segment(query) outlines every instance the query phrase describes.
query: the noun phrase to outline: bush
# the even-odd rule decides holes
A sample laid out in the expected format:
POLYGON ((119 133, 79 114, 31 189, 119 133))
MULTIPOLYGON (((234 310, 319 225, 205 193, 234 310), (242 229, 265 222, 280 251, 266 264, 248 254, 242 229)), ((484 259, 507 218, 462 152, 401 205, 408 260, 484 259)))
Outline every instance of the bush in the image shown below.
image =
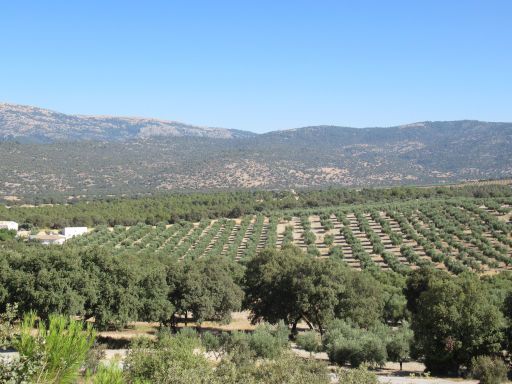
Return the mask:
POLYGON ((89 374, 93 374, 97 372, 98 368, 101 366, 101 362, 105 357, 105 351, 107 346, 104 344, 99 344, 101 345, 96 345, 88 351, 88 352, 84 366, 85 371, 89 374))
POLYGON ((115 364, 109 365, 100 365, 98 368, 97 373, 93 376, 92 380, 92 384, 121 384, 125 383, 122 370, 115 364))
POLYGON ((365 362, 374 365, 383 366, 387 359, 387 354, 385 340, 380 330, 365 329, 361 329, 347 322, 340 320, 335 320, 328 328, 324 338, 324 344, 330 361, 342 365, 349 363, 354 367, 358 367, 365 362))
POLYGON ((325 363, 312 360, 308 360, 302 359, 290 353, 284 353, 280 356, 273 359, 261 361, 258 363, 250 362, 243 368, 236 366, 230 361, 223 361, 215 371, 215 380, 209 382, 209 384, 233 384, 237 383, 254 384, 258 383, 265 384, 279 384, 283 383, 294 384, 300 384, 304 383, 313 384, 329 384, 330 380, 327 368, 325 363))
POLYGON ((0 358, 0 383, 5 384, 13 384, 28 383, 32 382, 32 378, 35 377, 41 368, 40 363, 32 360, 23 355, 18 358, 15 358, 11 360, 0 358))
POLYGON ((308 230, 305 230, 303 234, 303 238, 306 245, 311 245, 315 243, 316 239, 316 235, 312 232, 308 230))
POLYGON ((285 353, 279 358, 263 362, 260 367, 255 366, 255 378, 257 383, 271 384, 292 383, 325 384, 330 383, 328 372, 325 363, 319 362, 312 360, 307 360, 297 357, 290 353, 285 353))
POLYGON ((17 232, 13 230, 8 230, 3 228, 1 229, 0 230, 0 241, 6 241, 13 240, 16 236, 17 232))
POLYGON ((333 244, 334 240, 334 236, 330 234, 324 236, 324 243, 325 245, 330 246, 333 244))
POLYGON ((201 340, 202 344, 207 352, 210 352, 219 353, 222 347, 221 343, 222 339, 218 336, 210 332, 204 332, 206 333, 202 334, 201 340))
POLYGON ((397 329, 390 333, 387 344, 386 348, 389 360, 400 363, 400 370, 402 370, 402 366, 403 362, 410 358, 411 350, 411 346, 413 338, 413 333, 406 322, 401 327, 397 329))
POLYGON ((132 347, 127 356, 124 363, 124 372, 128 382, 142 383, 146 382, 157 383, 190 384, 195 383, 209 383, 213 373, 208 361, 203 355, 195 352, 199 345, 198 340, 190 337, 179 334, 175 336, 171 335, 161 335, 156 342, 143 338, 132 340, 132 347))
POLYGON ((329 255, 331 258, 338 259, 343 259, 343 254, 341 246, 338 245, 332 246, 329 251, 329 255))
POLYGON ((221 337, 221 342, 223 350, 229 355, 230 362, 234 364, 236 367, 247 366, 248 364, 256 359, 255 353, 252 349, 249 342, 250 335, 237 331, 228 336, 226 333, 226 337, 221 337))
POLYGON ((351 370, 341 369, 338 371, 339 383, 348 384, 378 384, 378 380, 376 375, 372 372, 369 372, 365 365, 356 369, 349 369, 351 370))
POLYGON ((307 250, 307 254, 310 256, 314 257, 318 257, 321 255, 319 250, 315 244, 310 244, 312 245, 308 245, 307 250))
POLYGON ((301 348, 311 353, 321 351, 321 340, 320 335, 316 332, 312 331, 308 331, 302 333, 297 336, 296 341, 297 345, 301 348))
POLYGON ((30 314, 25 317, 21 327, 19 339, 14 345, 22 358, 37 365, 35 376, 40 382, 49 383, 75 383, 79 373, 79 369, 84 365, 89 351, 95 341, 95 333, 89 324, 86 329, 81 321, 70 321, 66 316, 50 316, 48 327, 41 321, 36 333, 34 332, 35 314, 30 314))
POLYGON ((487 356, 479 356, 472 359, 472 365, 471 374, 473 378, 480 380, 480 384, 499 384, 505 382, 507 379, 507 367, 504 362, 500 359, 494 358, 487 356))
POLYGON ((267 358, 271 359, 280 355, 288 342, 288 330, 282 323, 276 327, 274 327, 268 324, 264 324, 257 327, 253 334, 249 338, 249 345, 251 349, 257 357, 267 358))
POLYGON ((6 304, 6 308, 4 313, 0 313, 0 349, 5 349, 13 347, 13 343, 17 336, 16 332, 15 323, 17 316, 17 305, 6 304))

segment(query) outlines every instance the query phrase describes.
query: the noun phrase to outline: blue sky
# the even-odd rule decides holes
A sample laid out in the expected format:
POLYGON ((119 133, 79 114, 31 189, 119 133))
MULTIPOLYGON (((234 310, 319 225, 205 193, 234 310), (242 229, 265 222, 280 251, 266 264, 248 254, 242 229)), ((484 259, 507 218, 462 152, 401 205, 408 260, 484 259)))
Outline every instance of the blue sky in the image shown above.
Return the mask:
POLYGON ((258 132, 320 124, 351 126, 387 126, 425 120, 475 119, 493 121, 512 121, 512 1, 461 0, 355 1, 221 1, 28 1, 1 1, 0 14, 0 101, 36 105, 68 113, 124 115, 154 117, 204 125, 251 130, 258 132))

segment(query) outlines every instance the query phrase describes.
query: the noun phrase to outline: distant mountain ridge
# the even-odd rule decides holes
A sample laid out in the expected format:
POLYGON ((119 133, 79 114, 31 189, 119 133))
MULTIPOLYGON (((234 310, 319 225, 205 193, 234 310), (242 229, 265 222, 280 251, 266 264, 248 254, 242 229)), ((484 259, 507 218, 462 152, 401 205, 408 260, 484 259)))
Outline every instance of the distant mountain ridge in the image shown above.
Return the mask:
POLYGON ((149 137, 203 137, 228 139, 250 137, 255 134, 248 132, 221 128, 201 127, 177 122, 146 118, 128 117, 70 115, 36 107, 4 103, 0 103, 0 139, 7 140, 20 140, 25 142, 46 143, 60 141, 108 141, 151 138, 149 137))
POLYGON ((258 134, 242 131, 197 127, 185 124, 148 119, 105 117, 70 116, 31 107, 4 105, 0 110, 0 196, 41 196, 53 193, 71 195, 145 193, 159 191, 183 191, 200 190, 318 188, 329 186, 354 186, 363 187, 411 184, 439 184, 493 178, 512 178, 512 123, 484 122, 471 120, 453 121, 428 121, 386 128, 354 128, 330 126, 315 126, 258 134))
POLYGON ((4 103, 0 103, 0 139, 37 143, 46 143, 62 141, 115 141, 145 139, 157 137, 197 137, 227 139, 242 139, 258 137, 258 141, 273 140, 321 140, 325 139, 356 143, 395 140, 399 137, 418 138, 427 130, 442 136, 452 136, 455 131, 460 133, 468 131, 511 128, 512 123, 488 122, 472 120, 446 121, 427 121, 389 127, 379 127, 357 128, 323 125, 281 130, 260 134, 242 130, 196 126, 180 122, 148 118, 132 117, 72 115, 32 106, 4 103))
POLYGON ((428 121, 398 126, 386 127, 356 128, 332 126, 313 126, 281 131, 270 132, 259 136, 274 140, 292 139, 300 142, 323 141, 328 145, 333 144, 378 144, 407 140, 418 140, 423 141, 438 140, 442 139, 454 144, 459 140, 470 140, 477 137, 481 140, 493 138, 499 142, 511 142, 512 123, 492 122, 486 122, 474 120, 460 120, 458 121, 428 121))

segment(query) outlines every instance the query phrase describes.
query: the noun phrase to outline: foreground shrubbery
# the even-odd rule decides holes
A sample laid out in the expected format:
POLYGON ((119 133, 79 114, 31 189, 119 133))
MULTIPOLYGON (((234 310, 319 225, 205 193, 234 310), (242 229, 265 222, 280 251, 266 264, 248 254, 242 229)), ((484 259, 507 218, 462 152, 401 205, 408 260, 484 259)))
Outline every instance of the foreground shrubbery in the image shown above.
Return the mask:
POLYGON ((478 358, 473 358, 471 363, 472 367, 471 374, 475 379, 479 379, 481 384, 499 384, 505 382, 507 378, 507 367, 505 363, 500 359, 494 358, 487 356, 479 356, 478 358))
POLYGON ((0 382, 5 383, 53 383, 58 384, 75 383, 80 371, 86 360, 89 351, 92 347, 95 339, 95 333, 91 326, 84 326, 83 322, 70 320, 61 316, 50 316, 47 326, 44 322, 39 322, 36 329, 36 318, 34 314, 29 314, 24 319, 19 329, 9 327, 9 346, 15 348, 19 353, 19 358, 15 358, 10 362, 4 361, 0 362, 0 382))
POLYGON ((155 341, 145 338, 134 339, 121 370, 116 364, 99 365, 89 370, 84 368, 91 365, 86 360, 95 338, 95 334, 90 327, 85 327, 82 322, 69 320, 61 316, 52 316, 47 327, 41 321, 35 329, 35 315, 28 315, 16 333, 11 335, 12 345, 18 350, 20 357, 9 362, 0 360, 0 382, 8 384, 31 383, 75 383, 80 375, 86 383, 99 384, 139 384, 144 383, 167 384, 211 384, 262 383, 266 384, 295 383, 326 384, 330 382, 327 367, 324 363, 302 359, 293 355, 288 347, 287 334, 282 326, 273 327, 268 325, 261 326, 252 334, 235 333, 216 336, 218 343, 212 344, 212 339, 207 337, 201 339, 197 333, 188 329, 175 335, 168 330, 161 331, 155 341), (217 361, 209 360, 204 352, 208 349, 219 353, 217 361))
MULTIPOLYGON (((266 383, 270 384, 287 383, 329 383, 328 373, 325 364, 313 361, 304 360, 292 355, 279 334, 279 330, 266 327, 261 329, 252 335, 246 336, 239 334, 219 336, 224 340, 217 344, 216 350, 221 352, 219 361, 215 367, 201 352, 203 347, 200 343, 200 339, 192 334, 179 334, 175 336, 165 333, 161 334, 157 341, 140 340, 136 341, 125 362, 125 376, 128 383, 144 382, 157 383, 241 383, 266 383)), ((212 342, 209 338, 206 343, 212 352, 212 342)))
POLYGON ((296 342, 298 346, 311 354, 318 351, 322 350, 321 337, 317 332, 313 331, 307 331, 300 334, 296 336, 296 342))
POLYGON ((368 370, 364 367, 358 367, 360 368, 349 370, 339 370, 338 372, 339 382, 343 384, 376 384, 379 382, 376 375, 368 370))
MULTIPOLYGON (((326 364, 312 359, 299 358, 291 352, 288 341, 289 329, 282 324, 275 326, 265 324, 258 326, 253 333, 236 332, 215 334, 209 333, 199 334, 187 327, 177 334, 172 333, 171 329, 162 329, 155 340, 143 337, 133 340, 121 371, 116 363, 101 365, 93 348, 95 334, 91 327, 61 316, 51 316, 47 325, 41 321, 35 329, 35 315, 27 315, 20 327, 1 327, 9 332, 10 345, 19 351, 21 357, 10 362, 0 362, 0 383, 74 383, 80 375, 85 383, 100 384, 138 384, 145 383, 180 384, 211 383, 215 384, 256 383, 270 384, 287 383, 330 383, 330 376, 326 364)), ((365 329, 344 320, 337 320, 329 324, 323 339, 325 347, 332 361, 342 365, 349 363, 359 369, 341 369, 337 371, 340 383, 373 384, 377 382, 375 375, 367 371, 365 364, 381 365, 388 359, 399 361, 407 359, 412 335, 407 328, 391 329, 383 325, 365 329)), ((506 366, 500 359, 481 356, 471 361, 471 374, 485 384, 497 384, 506 377, 506 366)), ((322 349, 319 343, 319 334, 310 331, 297 336, 298 343, 310 351, 322 349)))
POLYGON ((362 364, 369 364, 375 366, 382 366, 388 361, 395 361, 401 363, 408 360, 410 356, 410 348, 413 335, 406 323, 396 329, 391 328, 381 324, 365 329, 346 321, 340 320, 335 320, 330 324, 323 340, 326 351, 331 361, 338 364, 343 365, 349 363, 354 367, 358 367, 362 364))

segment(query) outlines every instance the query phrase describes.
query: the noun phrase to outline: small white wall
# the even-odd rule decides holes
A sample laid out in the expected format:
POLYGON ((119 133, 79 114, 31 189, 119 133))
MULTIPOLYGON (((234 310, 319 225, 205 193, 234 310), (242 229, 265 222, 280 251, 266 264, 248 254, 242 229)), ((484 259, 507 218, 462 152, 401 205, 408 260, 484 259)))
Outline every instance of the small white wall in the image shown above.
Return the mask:
POLYGON ((0 221, 0 229, 5 229, 18 231, 18 223, 11 221, 0 221))
POLYGON ((85 234, 87 234, 88 230, 88 228, 86 227, 65 227, 63 230, 63 235, 68 239, 77 236, 85 234))

